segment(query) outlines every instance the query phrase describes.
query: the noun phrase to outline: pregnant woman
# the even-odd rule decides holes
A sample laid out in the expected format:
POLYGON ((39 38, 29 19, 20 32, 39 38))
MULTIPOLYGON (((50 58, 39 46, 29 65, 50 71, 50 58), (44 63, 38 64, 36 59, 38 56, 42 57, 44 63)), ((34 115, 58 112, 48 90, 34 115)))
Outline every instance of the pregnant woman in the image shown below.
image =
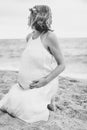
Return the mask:
POLYGON ((58 77, 61 72, 64 71, 65 67, 64 60, 63 56, 61 52, 56 34, 51 29, 52 19, 51 8, 46 5, 37 5, 30 9, 30 14, 28 18, 28 24, 30 28, 31 26, 32 32, 33 33, 28 34, 26 40, 27 38, 27 45, 21 57, 21 59, 18 76, 18 82, 12 86, 8 93, 4 96, 0 102, 0 109, 7 112, 15 117, 27 122, 30 123, 42 120, 47 121, 49 116, 49 106, 47 109, 48 104, 50 104, 52 98, 56 93, 58 89, 58 77))

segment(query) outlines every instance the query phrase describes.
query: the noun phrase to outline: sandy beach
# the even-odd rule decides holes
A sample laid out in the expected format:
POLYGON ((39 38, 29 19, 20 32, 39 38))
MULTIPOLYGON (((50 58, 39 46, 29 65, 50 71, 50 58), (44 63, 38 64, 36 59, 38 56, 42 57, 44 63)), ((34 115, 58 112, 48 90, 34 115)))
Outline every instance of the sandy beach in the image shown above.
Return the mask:
MULTIPOLYGON (((55 111, 48 111, 50 112, 49 119, 47 122, 43 121, 41 121, 33 123, 27 123, 19 119, 11 117, 8 113, 3 113, 5 112, 0 111, 0 130, 87 130, 87 81, 85 80, 80 80, 68 77, 61 77, 60 75, 59 80, 59 86, 58 91, 55 96, 52 100, 52 104, 54 105, 55 111)), ((18 71, 13 71, 4 70, 0 71, 0 101, 3 96, 3 94, 6 94, 9 90, 13 84, 17 83, 17 79, 18 71)))

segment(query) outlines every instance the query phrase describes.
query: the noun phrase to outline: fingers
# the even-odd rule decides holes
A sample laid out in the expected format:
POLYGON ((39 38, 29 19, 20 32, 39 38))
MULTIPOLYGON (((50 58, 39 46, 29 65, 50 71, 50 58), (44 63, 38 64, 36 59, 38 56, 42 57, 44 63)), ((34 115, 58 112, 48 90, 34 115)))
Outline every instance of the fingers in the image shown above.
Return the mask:
POLYGON ((33 80, 31 84, 29 85, 30 87, 30 89, 37 88, 39 88, 39 80, 33 80))
POLYGON ((34 86, 30 86, 30 89, 34 89, 35 87, 34 86))
POLYGON ((31 89, 36 88, 37 87, 37 83, 34 82, 29 85, 31 89))
POLYGON ((31 84, 28 86, 30 86, 30 90, 31 89, 35 88, 35 85, 31 84))
POLYGON ((33 83, 35 83, 40 82, 38 80, 34 80, 33 83))

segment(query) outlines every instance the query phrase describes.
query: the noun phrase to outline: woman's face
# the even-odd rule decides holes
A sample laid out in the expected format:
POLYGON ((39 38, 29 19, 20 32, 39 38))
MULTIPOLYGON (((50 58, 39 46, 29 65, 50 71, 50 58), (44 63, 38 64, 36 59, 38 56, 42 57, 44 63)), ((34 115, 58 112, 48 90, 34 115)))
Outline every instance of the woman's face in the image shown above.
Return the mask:
POLYGON ((30 16, 28 16, 28 26, 30 26, 30 16))
POLYGON ((33 34, 37 34, 39 32, 35 29, 34 25, 32 28, 33 34))
POLYGON ((31 24, 31 18, 32 17, 28 16, 28 25, 30 28, 31 24))
POLYGON ((30 14, 28 17, 28 26, 31 27, 32 30, 34 35, 36 35, 40 33, 34 28, 36 27, 32 26, 33 20, 33 16, 30 14))
POLYGON ((36 30, 34 26, 33 25, 32 30, 33 36, 36 37, 40 35, 40 32, 36 30))
POLYGON ((28 17, 28 25, 29 27, 32 26, 33 20, 33 16, 30 14, 28 17))

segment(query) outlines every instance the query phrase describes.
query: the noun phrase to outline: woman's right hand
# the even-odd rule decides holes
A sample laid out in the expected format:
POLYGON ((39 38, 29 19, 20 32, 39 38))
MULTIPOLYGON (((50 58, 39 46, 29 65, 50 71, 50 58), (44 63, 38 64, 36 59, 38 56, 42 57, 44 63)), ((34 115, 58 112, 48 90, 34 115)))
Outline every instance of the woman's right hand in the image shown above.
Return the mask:
POLYGON ((35 84, 39 82, 38 80, 35 80, 31 82, 29 86, 30 90, 31 89, 35 88, 34 85, 35 84))

